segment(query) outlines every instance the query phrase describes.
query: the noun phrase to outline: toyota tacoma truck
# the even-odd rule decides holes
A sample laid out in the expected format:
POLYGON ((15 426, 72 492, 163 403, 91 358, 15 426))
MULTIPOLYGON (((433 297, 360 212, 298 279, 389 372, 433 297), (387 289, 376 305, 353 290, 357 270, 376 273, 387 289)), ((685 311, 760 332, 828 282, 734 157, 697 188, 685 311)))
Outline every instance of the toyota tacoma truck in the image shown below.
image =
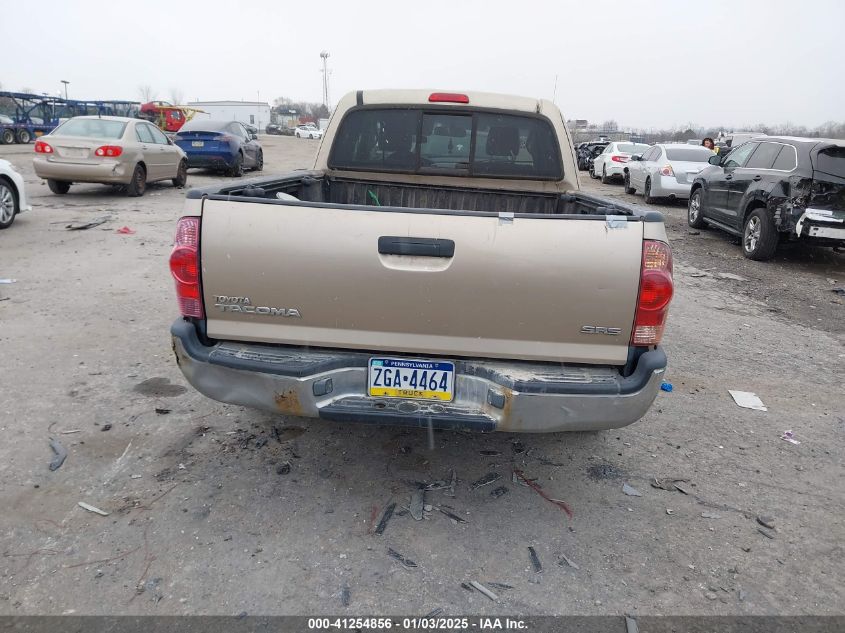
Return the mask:
POLYGON ((414 90, 356 91, 341 99, 319 148, 313 169, 189 191, 170 260, 181 316, 170 328, 176 360, 189 383, 211 399, 292 416, 317 417, 329 420, 488 431, 547 432, 606 429, 629 425, 643 416, 654 400, 666 368, 666 356, 660 344, 673 291, 672 258, 661 213, 581 192, 571 140, 560 111, 550 101, 485 93, 448 93, 414 90))

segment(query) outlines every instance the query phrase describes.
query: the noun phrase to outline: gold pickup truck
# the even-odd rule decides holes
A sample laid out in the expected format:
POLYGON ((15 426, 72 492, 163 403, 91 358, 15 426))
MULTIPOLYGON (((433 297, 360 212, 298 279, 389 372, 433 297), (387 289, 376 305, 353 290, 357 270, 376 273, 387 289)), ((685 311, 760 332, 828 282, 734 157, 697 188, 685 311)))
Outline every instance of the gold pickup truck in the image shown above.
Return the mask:
POLYGON ((666 355, 659 345, 673 292, 672 260, 661 213, 580 192, 571 140, 559 109, 550 101, 485 93, 447 93, 416 90, 354 91, 340 101, 321 144, 313 169, 189 191, 170 260, 181 316, 170 329, 177 361, 190 384, 211 399, 284 414, 340 421, 510 432, 551 432, 616 428, 638 421, 653 402, 666 367, 666 355))

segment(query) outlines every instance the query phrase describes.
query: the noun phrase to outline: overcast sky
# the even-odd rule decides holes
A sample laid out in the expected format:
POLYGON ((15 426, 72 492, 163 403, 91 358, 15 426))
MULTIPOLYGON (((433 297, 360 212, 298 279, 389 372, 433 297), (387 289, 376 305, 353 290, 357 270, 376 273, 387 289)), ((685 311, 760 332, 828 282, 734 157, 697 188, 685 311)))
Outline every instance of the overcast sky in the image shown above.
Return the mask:
POLYGON ((491 91, 552 98, 557 75, 556 101, 567 118, 584 118, 597 122, 614 119, 624 126, 728 125, 792 122, 812 127, 828 120, 845 120, 845 76, 842 53, 845 0, 652 0, 519 2, 515 0, 387 0, 325 0, 321 3, 144 0, 129 7, 125 2, 45 0, 37 4, 40 17, 32 28, 5 27, 0 45, 0 82, 5 90, 31 89, 55 94, 68 79, 70 98, 139 100, 139 84, 149 84, 166 101, 176 88, 186 100, 236 99, 271 101, 282 94, 298 100, 321 101, 320 50, 328 49, 332 103, 346 92, 362 88, 415 87, 491 91))

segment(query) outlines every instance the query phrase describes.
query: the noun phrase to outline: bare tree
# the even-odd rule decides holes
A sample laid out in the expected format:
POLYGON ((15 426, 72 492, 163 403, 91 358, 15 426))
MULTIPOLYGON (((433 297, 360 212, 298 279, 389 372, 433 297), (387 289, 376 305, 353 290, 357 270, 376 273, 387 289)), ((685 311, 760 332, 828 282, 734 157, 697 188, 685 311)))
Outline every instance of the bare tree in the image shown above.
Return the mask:
POLYGON ((618 130, 618 125, 617 121, 613 120, 608 120, 603 122, 601 126, 601 130, 608 132, 614 132, 618 130))
POLYGON ((142 101, 146 103, 154 99, 155 93, 152 88, 149 84, 143 84, 138 86, 138 93, 142 101))
POLYGON ((181 104, 184 98, 183 92, 177 88, 171 88, 170 91, 171 100, 174 105, 181 104))

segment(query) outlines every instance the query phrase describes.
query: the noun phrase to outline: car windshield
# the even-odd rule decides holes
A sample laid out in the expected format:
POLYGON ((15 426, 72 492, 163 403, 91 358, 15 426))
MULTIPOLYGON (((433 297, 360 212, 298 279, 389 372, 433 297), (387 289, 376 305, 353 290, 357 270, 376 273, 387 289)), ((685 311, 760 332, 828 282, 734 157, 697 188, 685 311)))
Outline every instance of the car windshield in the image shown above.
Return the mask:
POLYGON ((699 162, 706 163, 713 154, 712 150, 702 147, 695 148, 687 147, 674 147, 665 149, 668 160, 673 161, 699 162))
POLYGON ((196 119, 187 122, 180 128, 180 132, 199 131, 217 132, 224 131, 228 125, 232 123, 232 121, 225 121, 205 119, 196 119))
POLYGON ((617 152, 632 154, 641 153, 648 149, 650 146, 646 144, 628 143, 621 143, 617 145, 617 152))
POLYGON ((52 136, 69 136, 91 138, 95 138, 118 139, 122 137, 127 122, 95 118, 73 118, 64 123, 51 133, 52 136))
POLYGON ((401 108, 368 108, 350 111, 341 122, 329 161, 332 168, 414 172, 436 170, 479 176, 556 180, 562 178, 563 172, 556 136, 550 122, 543 117, 464 111, 459 113, 401 108))

